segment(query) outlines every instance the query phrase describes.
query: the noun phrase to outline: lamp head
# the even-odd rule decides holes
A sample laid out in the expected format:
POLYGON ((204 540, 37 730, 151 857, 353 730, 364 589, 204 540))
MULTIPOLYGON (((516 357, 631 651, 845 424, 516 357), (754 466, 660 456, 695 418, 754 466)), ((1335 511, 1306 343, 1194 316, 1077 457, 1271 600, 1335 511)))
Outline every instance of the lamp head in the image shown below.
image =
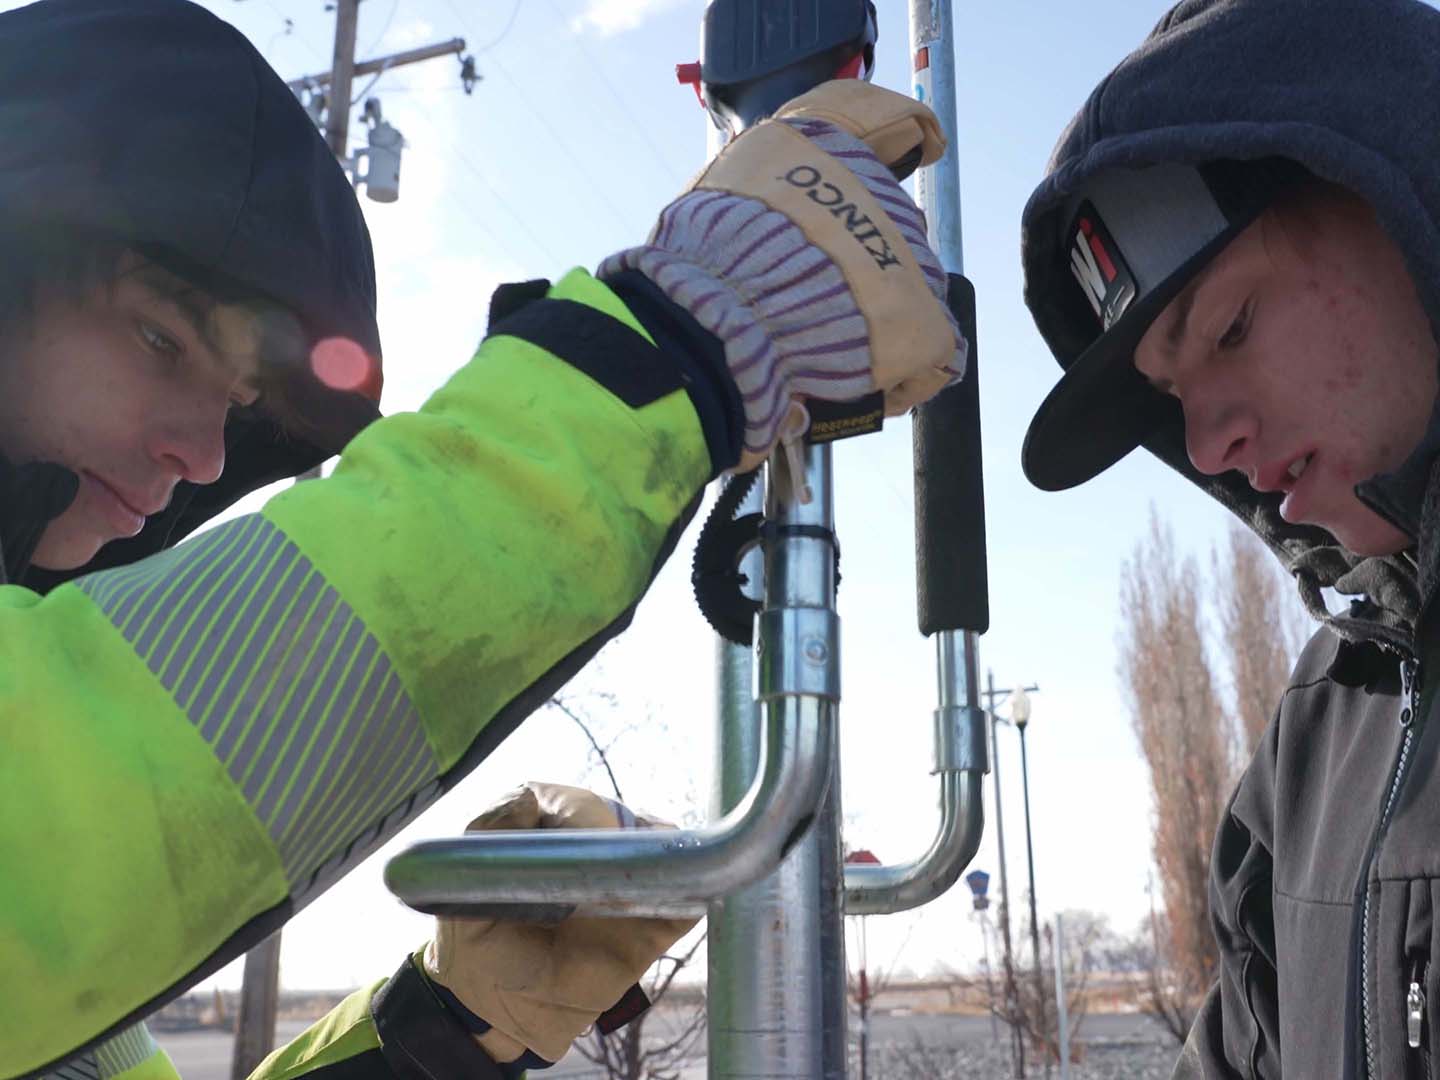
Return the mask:
POLYGON ((1011 719, 1017 728, 1024 729, 1030 720, 1031 710, 1031 705, 1029 697, 1023 687, 1017 687, 1012 694, 1010 704, 1011 719))

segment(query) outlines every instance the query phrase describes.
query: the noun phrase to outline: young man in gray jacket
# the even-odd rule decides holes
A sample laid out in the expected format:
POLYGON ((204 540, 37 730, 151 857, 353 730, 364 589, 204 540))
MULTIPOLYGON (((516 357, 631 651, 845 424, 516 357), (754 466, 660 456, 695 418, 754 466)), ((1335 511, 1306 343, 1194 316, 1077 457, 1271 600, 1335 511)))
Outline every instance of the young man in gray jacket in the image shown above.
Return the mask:
POLYGON ((1077 486, 1142 445, 1235 512, 1263 538, 1295 577, 1308 607, 1323 624, 1304 651, 1265 738, 1227 807, 1214 845, 1210 901, 1222 968, 1193 1028, 1176 1075, 1191 1077, 1429 1077, 1440 1026, 1440 717, 1431 716, 1440 679, 1440 626, 1432 597, 1440 580, 1440 419, 1435 414, 1440 306, 1440 13, 1416 0, 1184 0, 1098 88, 1064 134, 1023 218, 1027 304, 1065 373, 1036 415, 1023 452, 1027 476, 1045 490, 1077 486), (1343 595, 1343 611, 1326 611, 1324 588, 1343 595))

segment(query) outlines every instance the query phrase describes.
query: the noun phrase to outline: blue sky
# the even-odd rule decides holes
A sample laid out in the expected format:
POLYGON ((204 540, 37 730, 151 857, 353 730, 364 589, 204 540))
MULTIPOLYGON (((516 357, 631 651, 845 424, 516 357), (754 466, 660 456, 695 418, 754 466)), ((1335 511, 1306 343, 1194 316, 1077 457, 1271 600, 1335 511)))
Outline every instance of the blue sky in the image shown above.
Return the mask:
MULTIPOLYGON (((1093 85, 1146 34, 1168 5, 1157 0, 1104 0, 1087 4, 957 4, 958 132, 967 273, 977 285, 992 620, 980 658, 999 683, 1039 682, 1029 740, 1037 881, 1041 914, 1074 906, 1106 911, 1127 931, 1148 911, 1149 793, 1115 675, 1119 565, 1144 531, 1152 499, 1187 550, 1204 555, 1228 526, 1225 513, 1157 464, 1136 455, 1080 490, 1054 496, 1032 490, 1018 469, 1024 427, 1058 371, 1021 305, 1018 217, 1058 134, 1093 85)), ((642 240, 656 214, 704 161, 705 119, 690 90, 674 83, 673 64, 696 58, 701 2, 682 0, 364 0, 358 34, 362 58, 458 36, 466 37, 484 80, 466 97, 452 58, 387 73, 371 90, 407 141, 398 203, 363 203, 376 242, 389 411, 414 408, 467 358, 482 334, 489 293, 498 282, 559 274, 642 240)), ((927 846, 935 825, 935 781, 928 775, 935 690, 933 647, 915 632, 909 421, 837 448, 839 520, 844 556, 843 788, 849 839, 889 860, 909 859, 927 846)), ((633 628, 572 687, 576 705, 595 711, 630 802, 674 819, 708 802, 713 717, 713 640, 691 602, 687 577, 693 531, 642 606, 633 628)), ((427 920, 403 909, 382 887, 375 858, 290 924, 282 960, 289 986, 342 986, 382 976, 429 933, 427 920)), ((495 794, 527 778, 603 784, 569 720, 540 714, 406 834, 404 840, 456 832, 495 794)), ((329 68, 334 19, 318 0, 203 0, 248 35, 286 79, 329 68)), ((938 964, 969 968, 981 953, 963 887, 919 914, 869 920, 869 956, 923 973, 938 964)), ((880 0, 879 83, 908 91, 908 3, 880 0)), ((1001 731, 1007 839, 1017 906, 1024 877, 1018 751, 1012 731, 1001 731)), ((991 827, 975 865, 996 873, 991 827)), ((236 986, 238 965, 215 977, 236 986)))

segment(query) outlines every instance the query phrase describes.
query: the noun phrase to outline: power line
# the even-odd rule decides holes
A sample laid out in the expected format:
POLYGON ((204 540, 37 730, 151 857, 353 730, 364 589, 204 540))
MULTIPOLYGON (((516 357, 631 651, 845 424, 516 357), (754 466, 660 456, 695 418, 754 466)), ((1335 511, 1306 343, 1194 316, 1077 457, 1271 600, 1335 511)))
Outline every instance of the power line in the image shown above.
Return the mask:
POLYGON ((284 21, 284 28, 273 34, 267 43, 263 54, 268 58, 269 55, 273 49, 275 43, 283 37, 292 36, 294 28, 292 19, 286 18, 284 21))
MULTIPOLYGON (((289 36, 293 37, 303 45, 321 61, 327 62, 331 59, 320 51, 306 38, 295 31, 293 19, 277 6, 274 0, 264 0, 266 6, 270 8, 286 27, 271 39, 271 44, 280 37, 289 36)), ((243 2, 243 0, 236 0, 236 2, 243 2)))
POLYGON ((529 101, 529 96, 497 59, 491 58, 490 65, 512 86, 520 100, 548 133, 559 148, 569 159, 586 182, 585 186, 612 214, 617 222, 631 235, 641 235, 614 202, 604 193, 605 186, 597 182, 587 166, 571 148, 567 142, 544 115, 529 101))
MULTIPOLYGON (((473 162, 460 150, 459 146, 447 139, 424 113, 414 113, 405 120, 418 119, 428 128, 433 139, 445 149, 480 182, 494 200, 519 226, 539 251, 557 267, 563 263, 530 228, 528 223, 510 204, 473 162)), ((527 260, 516 255, 499 235, 474 212, 472 207, 463 200, 458 200, 473 219, 494 238, 519 267, 526 267, 527 260)))
POLYGON ((370 54, 374 53, 388 31, 398 8, 399 0, 392 0, 392 5, 381 29, 365 52, 370 54))
MULTIPOLYGON (((548 133, 554 143, 570 160, 580 176, 586 180, 585 186, 594 197, 605 206, 626 232, 631 235, 641 235, 614 202, 604 192, 604 187, 597 182, 588 167, 571 149, 568 143, 544 115, 532 104, 528 95, 497 58, 492 58, 489 65, 502 76, 516 92, 518 98, 548 133)), ((463 27, 468 30, 464 17, 456 7, 453 0, 445 0, 463 27)), ((506 31, 486 48, 493 48, 509 31, 508 25, 506 31)), ((513 11, 510 24, 515 23, 513 11)))
MULTIPOLYGON (((645 128, 635 118, 601 65, 593 57, 580 34, 571 34, 582 56, 601 81, 619 108, 619 114, 625 118, 658 163, 679 185, 685 182, 685 176, 667 160, 651 138, 645 128)), ((564 24, 565 19, 553 0, 547 0, 547 4, 558 21, 564 24)))
MULTIPOLYGON (((515 25, 521 6, 521 0, 515 0, 505 26, 497 36, 485 45, 475 50, 474 55, 482 54, 498 46, 508 35, 515 25)), ((446 0, 447 5, 461 22, 465 22, 464 17, 456 6, 453 0, 446 0)))
POLYGON ((362 90, 351 99, 350 105, 352 108, 368 95, 381 78, 389 71, 388 65, 384 65, 371 79, 362 90))

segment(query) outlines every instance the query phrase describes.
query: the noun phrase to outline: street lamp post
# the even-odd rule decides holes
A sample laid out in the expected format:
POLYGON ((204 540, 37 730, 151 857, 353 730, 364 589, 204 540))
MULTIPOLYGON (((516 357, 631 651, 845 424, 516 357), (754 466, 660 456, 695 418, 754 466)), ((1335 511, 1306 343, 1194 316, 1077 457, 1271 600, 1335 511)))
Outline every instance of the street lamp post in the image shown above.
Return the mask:
MULTIPOLYGON (((1025 1074, 1024 1036, 1021 1022, 1023 1018, 1015 976, 1010 921, 1011 912, 1004 835, 1002 790, 996 725, 1010 722, 996 713, 996 707, 1016 691, 1009 688, 995 688, 993 672, 987 671, 987 687, 985 691, 990 739, 995 818, 1001 893, 1000 924, 1003 963, 1005 1012, 1012 1036, 1012 1064, 1014 1080, 1023 1080, 1025 1074)), ((1038 685, 1017 688, 1027 693, 1039 692, 1038 685)))
MULTIPOLYGON (((1045 989, 1042 971, 1036 896, 1030 806, 1028 790, 1028 764, 1025 737, 1031 710, 1029 698, 1023 687, 1017 687, 1012 695, 1011 706, 1011 719, 1020 735, 1026 840, 1029 881, 1030 926, 1034 964, 1038 1032, 1043 1046, 1046 1042, 1045 1007, 1045 989)), ((1047 1049, 1043 1054, 1045 1077, 1050 1077, 1049 1055, 1047 1049)))

